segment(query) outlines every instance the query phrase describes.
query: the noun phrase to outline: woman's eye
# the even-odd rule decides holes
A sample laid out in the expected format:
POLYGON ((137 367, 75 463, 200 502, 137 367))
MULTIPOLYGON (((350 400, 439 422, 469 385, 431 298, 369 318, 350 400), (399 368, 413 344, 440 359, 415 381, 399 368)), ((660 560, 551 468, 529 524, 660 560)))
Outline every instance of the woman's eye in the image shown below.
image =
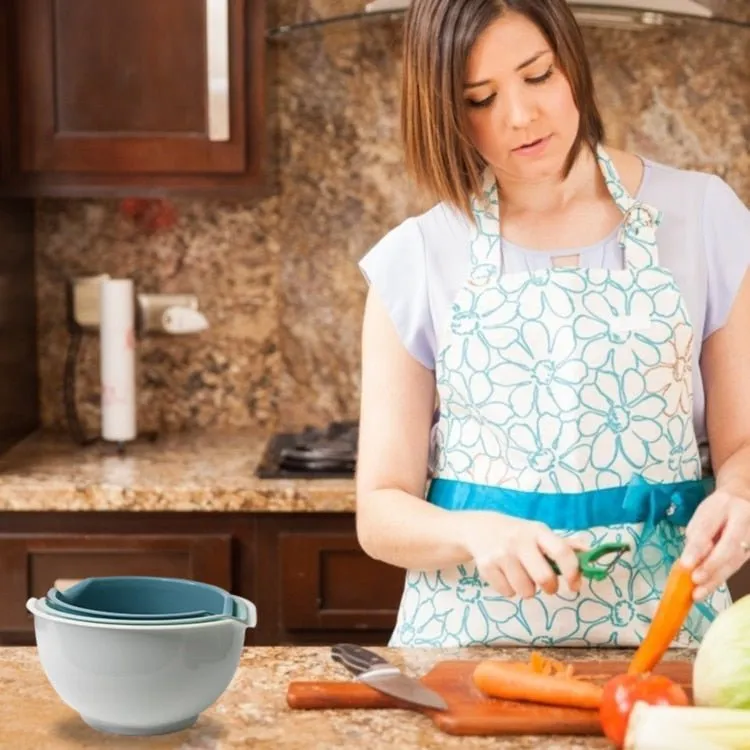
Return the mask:
POLYGON ((553 67, 550 67, 545 73, 537 77, 529 78, 526 79, 526 82, 533 85, 537 85, 543 83, 551 77, 553 71, 553 67))
POLYGON ((469 106, 473 108, 483 108, 489 106, 495 98, 495 94, 491 94, 491 95, 483 99, 478 101, 474 100, 468 100, 469 106))

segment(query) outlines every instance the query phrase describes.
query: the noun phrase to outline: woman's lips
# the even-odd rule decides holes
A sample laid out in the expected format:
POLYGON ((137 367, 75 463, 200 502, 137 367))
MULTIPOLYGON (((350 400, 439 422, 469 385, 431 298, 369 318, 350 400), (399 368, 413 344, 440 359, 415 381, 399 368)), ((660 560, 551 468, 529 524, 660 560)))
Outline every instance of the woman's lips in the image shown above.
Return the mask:
POLYGON ((513 153, 525 156, 533 156, 541 154, 546 148, 550 140, 551 136, 546 136, 514 149, 513 153))

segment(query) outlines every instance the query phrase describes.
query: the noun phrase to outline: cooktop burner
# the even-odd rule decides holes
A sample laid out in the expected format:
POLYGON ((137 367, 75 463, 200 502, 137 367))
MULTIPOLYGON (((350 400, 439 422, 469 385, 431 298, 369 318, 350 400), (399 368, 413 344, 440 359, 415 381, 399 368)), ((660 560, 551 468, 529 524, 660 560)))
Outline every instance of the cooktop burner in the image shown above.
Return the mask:
POLYGON ((300 477, 323 478, 353 478, 356 464, 358 433, 358 422, 354 421, 331 422, 326 428, 307 427, 298 433, 280 433, 272 437, 268 443, 256 472, 259 478, 283 478, 300 477))

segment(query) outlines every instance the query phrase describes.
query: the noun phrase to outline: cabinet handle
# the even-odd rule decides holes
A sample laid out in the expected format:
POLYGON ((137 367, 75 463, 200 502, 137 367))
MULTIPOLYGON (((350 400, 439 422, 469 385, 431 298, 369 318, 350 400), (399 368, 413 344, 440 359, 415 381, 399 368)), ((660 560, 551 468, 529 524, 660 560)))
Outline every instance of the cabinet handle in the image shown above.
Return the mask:
POLYGON ((228 141, 230 137, 229 68, 229 0, 205 0, 206 20, 208 119, 208 133, 210 141, 228 141))
POLYGON ((77 583, 83 579, 66 579, 63 578, 55 580, 53 585, 58 591, 62 591, 68 588, 77 583))

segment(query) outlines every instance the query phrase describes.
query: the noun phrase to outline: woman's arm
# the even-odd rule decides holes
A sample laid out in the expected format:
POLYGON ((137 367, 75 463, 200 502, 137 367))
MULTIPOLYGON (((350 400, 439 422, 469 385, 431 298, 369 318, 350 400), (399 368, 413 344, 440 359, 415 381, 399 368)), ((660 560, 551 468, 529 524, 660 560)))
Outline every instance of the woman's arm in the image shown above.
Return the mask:
POLYGON ((506 596, 533 596, 538 586, 551 594, 558 590, 558 580, 543 554, 556 561, 571 590, 577 590, 581 584, 578 563, 570 540, 564 540, 544 525, 489 511, 450 511, 433 506, 424 499, 427 476, 430 431, 435 397, 434 374, 413 359, 402 345, 385 309, 374 293, 370 292, 366 304, 362 341, 362 388, 357 479, 357 530, 359 543, 368 555, 393 565, 416 570, 434 570, 474 560, 481 575, 499 593, 506 596))
POLYGON ((362 338, 362 371, 360 425, 356 484, 357 498, 357 533, 362 548, 371 556, 397 566, 426 570, 468 561, 471 557, 462 541, 456 514, 434 506, 424 500, 427 472, 430 431, 435 399, 434 373, 415 360, 403 346, 385 308, 374 292, 370 291, 366 302, 362 338))
POLYGON ((707 430, 713 467, 716 478, 716 491, 697 510, 687 529, 687 540, 683 561, 688 566, 704 560, 694 573, 694 579, 699 585, 695 598, 700 598, 725 581, 748 560, 748 554, 742 543, 750 544, 750 274, 746 274, 739 290, 726 325, 711 335, 704 343, 701 359, 701 365, 705 386, 707 430))

